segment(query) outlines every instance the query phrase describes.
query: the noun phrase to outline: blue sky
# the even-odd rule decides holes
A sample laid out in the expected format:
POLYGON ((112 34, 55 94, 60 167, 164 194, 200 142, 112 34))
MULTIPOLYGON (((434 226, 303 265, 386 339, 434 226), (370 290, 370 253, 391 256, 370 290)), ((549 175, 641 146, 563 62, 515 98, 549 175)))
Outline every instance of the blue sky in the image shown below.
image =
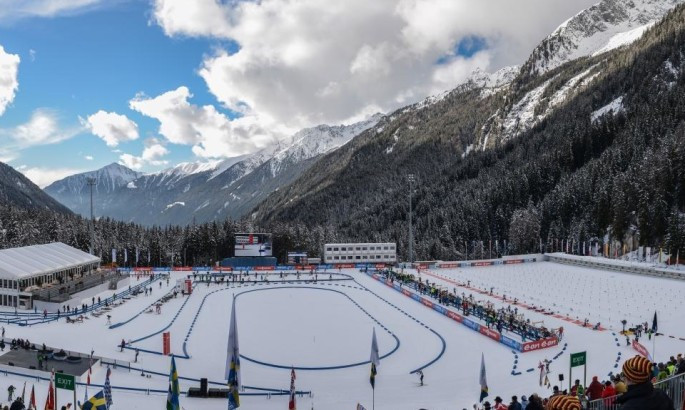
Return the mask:
MULTIPOLYGON (((10 164, 15 167, 43 167, 47 164, 70 169, 95 169, 119 160, 120 151, 140 154, 145 138, 157 136, 158 121, 128 109, 128 103, 139 91, 152 97, 182 85, 188 86, 193 95, 192 102, 200 105, 217 103, 216 98, 208 93, 206 84, 196 73, 204 55, 214 47, 222 47, 231 50, 238 48, 234 43, 213 39, 165 36, 161 28, 150 23, 149 3, 141 0, 117 1, 111 6, 54 18, 31 17, 3 23, 0 27, 0 43, 8 53, 17 54, 21 57, 18 76, 19 88, 14 100, 0 120, 0 128, 11 128, 29 121, 34 110, 43 108, 55 113, 62 128, 80 127, 79 117, 84 118, 101 109, 125 114, 139 125, 140 136, 137 140, 122 143, 114 149, 86 130, 81 131, 75 137, 56 144, 40 145, 23 149, 10 164)), ((168 144, 169 153, 166 158, 170 165, 193 157, 189 146, 168 144)), ((145 167, 146 170, 164 168, 160 165, 145 167)), ((232 117, 230 110, 221 110, 232 117)))

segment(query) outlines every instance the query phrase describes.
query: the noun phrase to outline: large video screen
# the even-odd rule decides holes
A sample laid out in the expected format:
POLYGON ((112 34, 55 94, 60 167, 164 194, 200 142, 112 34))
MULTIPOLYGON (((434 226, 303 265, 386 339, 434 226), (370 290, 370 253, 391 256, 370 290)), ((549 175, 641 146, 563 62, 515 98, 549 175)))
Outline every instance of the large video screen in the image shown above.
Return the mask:
POLYGON ((272 239, 271 234, 263 233, 237 233, 235 236, 235 256, 272 256, 272 239))

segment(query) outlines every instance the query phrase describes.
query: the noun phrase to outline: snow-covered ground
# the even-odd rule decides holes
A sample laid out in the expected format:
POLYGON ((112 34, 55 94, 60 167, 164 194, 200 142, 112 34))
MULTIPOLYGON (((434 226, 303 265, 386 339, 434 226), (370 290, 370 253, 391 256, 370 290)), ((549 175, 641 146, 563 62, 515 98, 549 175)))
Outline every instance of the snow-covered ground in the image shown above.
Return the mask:
MULTIPOLYGON (((567 387, 569 353, 588 351, 588 379, 595 375, 603 378, 619 369, 624 359, 635 354, 618 333, 623 318, 630 324, 652 320, 658 310, 660 332, 665 333, 656 342, 656 359, 662 361, 685 350, 685 321, 679 300, 685 289, 685 282, 543 262, 525 264, 422 271, 422 278, 503 306, 502 295, 519 300, 518 308, 533 321, 543 321, 548 328, 565 327, 564 338, 559 347, 516 355, 509 348, 471 330, 356 270, 342 270, 353 279, 304 283, 283 281, 274 275, 268 284, 197 284, 191 296, 173 298, 162 305, 162 313, 141 313, 188 273, 172 272, 170 281, 154 282, 152 295, 134 297, 111 311, 113 323, 128 322, 110 330, 105 316, 89 318, 82 323, 53 322, 29 327, 4 324, 7 338, 25 337, 38 344, 88 353, 93 348, 95 355, 132 363, 135 351, 118 349, 122 337, 141 350, 139 361, 130 366, 164 374, 147 378, 119 367, 112 372, 112 385, 166 391, 168 383, 169 358, 142 350, 162 351, 162 329, 171 332, 171 352, 183 356, 186 351, 191 358, 177 358, 178 376, 223 383, 231 302, 235 295, 241 352, 242 382, 247 386, 288 390, 291 366, 297 367, 296 389, 313 393, 298 398, 299 409, 349 409, 360 403, 371 409, 372 392, 369 383, 369 358, 371 334, 375 326, 382 360, 377 372, 375 397, 377 409, 468 409, 478 400, 480 357, 484 352, 491 398, 497 395, 507 398, 514 394, 549 393, 548 389, 538 385, 538 362, 552 358, 550 381, 558 385, 558 374, 564 373, 567 387), (597 332, 573 323, 566 318, 600 322, 607 330, 597 332), (558 312, 556 317, 523 308, 522 303, 558 312), (430 363, 424 370, 426 386, 420 387, 417 376, 411 372, 430 363), (492 296, 475 291, 494 289, 492 296), (343 367, 323 370, 306 369, 314 367, 343 367), (457 285, 470 282, 471 289, 457 285)), ((125 391, 114 388, 114 409, 163 408, 166 394, 125 391)), ((286 409, 287 396, 241 396, 242 409, 286 409)), ((39 407, 44 403, 48 382, 0 373, 0 392, 10 385, 36 384, 39 407)), ((226 409, 226 399, 190 399, 184 396, 180 400, 184 409, 226 409)), ((96 367, 92 383, 104 383, 105 367, 96 367)), ((199 386, 198 382, 181 380, 181 390, 199 386)), ((60 390, 60 405, 70 401, 71 394, 60 390)), ((576 369, 572 378, 582 377, 582 370, 576 369)), ((81 401, 85 392, 79 386, 78 396, 81 401)), ((642 340, 651 352, 653 343, 642 340)))

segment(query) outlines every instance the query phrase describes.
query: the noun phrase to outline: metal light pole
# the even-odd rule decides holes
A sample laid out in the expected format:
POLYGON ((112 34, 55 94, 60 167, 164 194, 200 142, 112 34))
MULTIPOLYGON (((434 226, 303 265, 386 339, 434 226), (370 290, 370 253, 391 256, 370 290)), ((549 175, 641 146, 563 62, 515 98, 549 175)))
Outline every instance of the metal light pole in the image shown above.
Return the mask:
POLYGON ((412 215, 412 204, 413 184, 415 181, 415 174, 408 174, 407 178, 409 182, 409 259, 410 263, 413 263, 413 244, 414 240, 413 238, 412 215))
POLYGON ((93 255, 94 253, 94 223, 93 192, 93 188, 96 184, 96 178, 92 177, 87 177, 87 183, 90 189, 90 242, 91 240, 90 247, 90 254, 93 255))

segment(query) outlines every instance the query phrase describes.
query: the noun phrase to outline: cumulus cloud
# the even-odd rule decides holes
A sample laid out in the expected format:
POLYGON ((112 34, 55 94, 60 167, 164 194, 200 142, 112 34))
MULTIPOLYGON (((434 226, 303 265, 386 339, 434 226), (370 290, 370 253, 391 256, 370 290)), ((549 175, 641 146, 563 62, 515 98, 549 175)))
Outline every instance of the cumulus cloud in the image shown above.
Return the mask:
POLYGON ((86 120, 82 121, 87 128, 95 135, 99 137, 105 142, 107 146, 114 147, 122 142, 136 140, 139 136, 137 124, 124 115, 118 114, 114 112, 99 111, 89 116, 86 120))
POLYGON ((192 151, 198 156, 209 158, 230 157, 254 152, 274 142, 280 137, 292 131, 276 124, 268 118, 245 112, 242 117, 232 120, 211 105, 198 106, 188 102, 192 95, 187 87, 182 86, 155 97, 138 95, 128 103, 130 108, 148 117, 156 119, 160 123, 159 132, 169 143, 188 145, 192 146, 192 151))
POLYGON ((20 61, 20 59, 18 55, 7 53, 0 44, 0 116, 5 112, 6 108, 14 99, 18 86, 18 68, 20 61))
POLYGON ((65 168, 52 168, 32 167, 22 166, 17 168, 22 173, 33 182, 41 188, 44 188, 54 182, 69 176, 85 171, 81 169, 65 168))
POLYGON ((443 90, 452 88, 465 80, 476 67, 490 72, 507 65, 521 64, 537 43, 560 23, 597 0, 581 0, 570 2, 563 0, 491 0, 478 2, 463 0, 352 0, 331 3, 317 0, 288 1, 268 0, 249 2, 206 0, 190 2, 183 0, 154 0, 153 20, 170 36, 204 36, 231 39, 239 44, 240 50, 232 54, 221 49, 206 57, 201 66, 199 73, 218 100, 232 110, 245 110, 291 128, 299 128, 320 123, 340 123, 377 107, 386 112, 443 90), (462 40, 473 38, 481 39, 486 49, 469 56, 455 56, 454 49, 462 40))
POLYGON ((144 143, 144 149, 141 156, 135 156, 131 154, 125 153, 119 156, 120 163, 130 168, 138 170, 147 164, 154 165, 154 166, 167 165, 169 161, 161 159, 169 153, 168 149, 163 144, 159 139, 153 138, 148 138, 144 143))

